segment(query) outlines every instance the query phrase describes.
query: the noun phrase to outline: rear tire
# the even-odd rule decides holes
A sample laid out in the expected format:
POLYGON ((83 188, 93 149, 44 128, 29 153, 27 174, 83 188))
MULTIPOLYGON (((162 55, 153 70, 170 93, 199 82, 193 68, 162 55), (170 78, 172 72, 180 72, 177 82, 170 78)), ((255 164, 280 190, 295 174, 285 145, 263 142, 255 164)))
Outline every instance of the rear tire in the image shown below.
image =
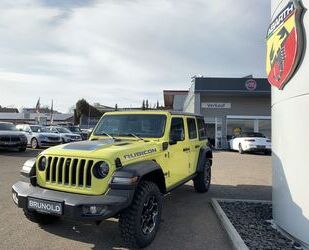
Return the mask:
POLYGON ((41 214, 35 211, 29 211, 24 209, 24 214, 29 221, 30 219, 30 221, 41 225, 45 225, 52 224, 59 220, 60 217, 55 216, 46 214, 41 214))
POLYGON ((32 138, 31 141, 31 148, 33 149, 37 149, 39 147, 38 142, 36 138, 32 138))
POLYGON ((120 230, 122 238, 128 246, 143 248, 150 244, 154 239, 157 231, 158 231, 161 219, 162 202, 162 198, 161 193, 157 185, 152 182, 146 181, 142 181, 137 188, 131 205, 120 214, 119 223, 120 230))
POLYGON ((198 173, 196 177, 193 180, 195 191, 200 193, 204 193, 208 191, 210 187, 211 181, 211 163, 209 159, 206 159, 206 162, 203 171, 198 173))
POLYGON ((244 154, 244 151, 241 144, 239 144, 239 150, 238 150, 240 154, 244 154))

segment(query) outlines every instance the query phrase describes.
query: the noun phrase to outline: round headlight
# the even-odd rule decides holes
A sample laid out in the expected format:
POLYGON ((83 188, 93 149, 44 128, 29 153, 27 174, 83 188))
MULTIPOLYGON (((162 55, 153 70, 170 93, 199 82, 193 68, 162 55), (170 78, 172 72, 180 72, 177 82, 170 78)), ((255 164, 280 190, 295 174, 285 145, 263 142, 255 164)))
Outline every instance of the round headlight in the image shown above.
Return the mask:
POLYGON ((108 175, 109 171, 109 166, 106 162, 102 161, 100 162, 98 162, 93 168, 93 175, 97 178, 102 179, 106 177, 108 175))
POLYGON ((38 167, 40 171, 44 171, 46 167, 47 164, 47 160, 45 156, 41 157, 39 160, 38 167))

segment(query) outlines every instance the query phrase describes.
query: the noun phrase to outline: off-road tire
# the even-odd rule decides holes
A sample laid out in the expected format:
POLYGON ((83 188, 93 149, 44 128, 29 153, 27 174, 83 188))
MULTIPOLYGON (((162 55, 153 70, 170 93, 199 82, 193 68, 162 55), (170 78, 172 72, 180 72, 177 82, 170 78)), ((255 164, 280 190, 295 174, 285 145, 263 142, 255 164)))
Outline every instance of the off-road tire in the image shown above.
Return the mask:
POLYGON ((54 223, 58 220, 59 220, 60 217, 55 216, 46 214, 41 214, 37 212, 33 211, 29 211, 25 209, 24 210, 24 214, 26 218, 32 222, 42 225, 46 225, 54 223))
POLYGON ((209 159, 206 159, 206 162, 204 166, 203 171, 197 173, 197 175, 193 180, 195 191, 199 193, 204 193, 208 191, 210 187, 211 181, 211 163, 209 159))
POLYGON ((238 147, 239 148, 238 152, 241 154, 244 154, 244 150, 242 149, 242 145, 240 143, 238 147))
POLYGON ((40 148, 39 147, 38 142, 36 138, 32 138, 31 141, 31 148, 34 149, 40 148))
POLYGON ((18 151, 21 152, 25 152, 27 148, 25 147, 23 148, 19 148, 18 151))
POLYGON ((162 196, 160 191, 157 185, 152 182, 146 181, 141 181, 141 183, 137 186, 132 203, 131 205, 120 214, 119 221, 119 225, 122 238, 126 245, 133 247, 137 247, 141 248, 145 247, 151 243, 154 239, 157 231, 158 231, 161 219, 162 203, 162 196), (142 214, 144 214, 145 219, 145 206, 147 202, 147 208, 149 201, 154 196, 157 206, 157 216, 153 216, 156 218, 152 220, 155 221, 152 231, 146 234, 143 231, 144 228, 142 224, 143 219, 142 214))

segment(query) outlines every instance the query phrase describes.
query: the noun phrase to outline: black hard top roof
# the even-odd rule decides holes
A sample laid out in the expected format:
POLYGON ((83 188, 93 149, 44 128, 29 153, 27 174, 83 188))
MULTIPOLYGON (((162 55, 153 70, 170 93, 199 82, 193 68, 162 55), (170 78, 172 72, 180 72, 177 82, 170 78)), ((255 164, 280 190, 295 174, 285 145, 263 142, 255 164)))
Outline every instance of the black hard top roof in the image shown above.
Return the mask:
POLYGON ((169 111, 171 115, 177 115, 192 116, 199 117, 203 117, 202 115, 193 113, 186 112, 180 111, 169 111))

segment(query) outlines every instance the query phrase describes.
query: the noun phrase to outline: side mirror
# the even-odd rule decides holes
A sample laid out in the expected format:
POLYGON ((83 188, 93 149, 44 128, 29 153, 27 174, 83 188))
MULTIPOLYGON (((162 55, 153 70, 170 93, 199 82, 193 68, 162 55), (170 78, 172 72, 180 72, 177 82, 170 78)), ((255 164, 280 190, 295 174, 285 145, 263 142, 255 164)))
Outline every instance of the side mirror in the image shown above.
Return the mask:
POLYGON ((22 132, 23 132, 23 129, 19 128, 18 130, 22 132))
POLYGON ((183 131, 181 130, 175 130, 171 131, 170 135, 170 139, 169 144, 172 145, 177 144, 178 141, 182 141, 183 139, 183 131))

